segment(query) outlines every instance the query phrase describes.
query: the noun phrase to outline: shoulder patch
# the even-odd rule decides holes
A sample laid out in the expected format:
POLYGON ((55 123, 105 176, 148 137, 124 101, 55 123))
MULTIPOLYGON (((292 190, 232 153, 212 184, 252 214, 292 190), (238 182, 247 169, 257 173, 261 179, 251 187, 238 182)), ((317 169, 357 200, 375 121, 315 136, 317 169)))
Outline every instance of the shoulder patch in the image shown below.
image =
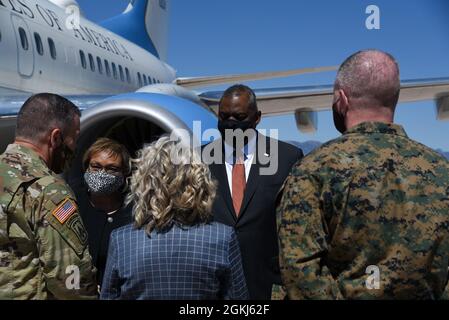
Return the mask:
POLYGON ((71 218, 69 219, 67 223, 67 227, 73 231, 73 232, 78 238, 80 242, 83 246, 87 244, 88 236, 84 226, 78 213, 71 218))
POLYGON ((67 198, 53 210, 52 215, 62 224, 64 224, 71 215, 77 211, 77 207, 75 203, 69 198, 67 198))

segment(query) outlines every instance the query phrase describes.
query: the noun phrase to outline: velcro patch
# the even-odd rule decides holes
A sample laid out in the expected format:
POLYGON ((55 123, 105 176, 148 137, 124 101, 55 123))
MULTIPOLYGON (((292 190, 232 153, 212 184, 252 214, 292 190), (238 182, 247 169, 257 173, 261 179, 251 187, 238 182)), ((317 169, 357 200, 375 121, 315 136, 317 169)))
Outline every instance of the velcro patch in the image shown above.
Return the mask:
POLYGON ((52 215, 62 224, 64 224, 71 215, 77 211, 77 209, 76 205, 70 198, 66 198, 58 207, 53 210, 52 215))
POLYGON ((87 244, 88 236, 84 226, 79 215, 77 214, 71 218, 67 221, 67 225, 66 226, 73 231, 73 232, 78 238, 81 244, 84 246, 87 244))

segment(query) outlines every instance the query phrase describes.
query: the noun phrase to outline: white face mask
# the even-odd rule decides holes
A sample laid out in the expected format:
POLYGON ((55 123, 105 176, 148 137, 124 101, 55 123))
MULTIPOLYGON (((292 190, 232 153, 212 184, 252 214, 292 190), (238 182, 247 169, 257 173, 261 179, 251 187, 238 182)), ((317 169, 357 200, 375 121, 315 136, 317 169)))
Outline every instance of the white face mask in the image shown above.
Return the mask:
POLYGON ((123 187, 124 183, 124 175, 114 175, 107 173, 104 171, 93 172, 85 171, 84 178, 90 192, 100 194, 111 194, 118 191, 123 187))

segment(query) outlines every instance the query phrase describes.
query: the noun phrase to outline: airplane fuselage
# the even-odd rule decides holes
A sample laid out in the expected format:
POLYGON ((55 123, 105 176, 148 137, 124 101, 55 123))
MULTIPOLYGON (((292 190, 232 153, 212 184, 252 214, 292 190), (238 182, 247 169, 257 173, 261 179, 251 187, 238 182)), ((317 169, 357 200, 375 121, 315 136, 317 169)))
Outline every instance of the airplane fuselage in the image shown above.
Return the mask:
POLYGON ((32 93, 47 91, 62 94, 72 95, 95 94, 113 94, 133 91, 148 84, 161 83, 171 83, 176 77, 174 69, 147 51, 120 36, 105 29, 81 16, 78 24, 73 27, 67 22, 70 16, 64 9, 46 0, 0 0, 0 94, 23 92, 32 93))

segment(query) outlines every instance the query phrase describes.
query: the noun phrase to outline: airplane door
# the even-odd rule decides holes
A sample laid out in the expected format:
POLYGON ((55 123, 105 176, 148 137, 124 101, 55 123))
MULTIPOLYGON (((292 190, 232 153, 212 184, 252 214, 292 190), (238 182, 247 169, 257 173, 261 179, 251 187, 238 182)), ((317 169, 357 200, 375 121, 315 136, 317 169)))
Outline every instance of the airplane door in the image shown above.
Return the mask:
POLYGON ((26 77, 31 77, 33 73, 34 69, 34 54, 32 37, 27 24, 20 16, 13 14, 11 17, 12 24, 14 28, 16 39, 17 48, 18 70, 19 74, 26 77))

